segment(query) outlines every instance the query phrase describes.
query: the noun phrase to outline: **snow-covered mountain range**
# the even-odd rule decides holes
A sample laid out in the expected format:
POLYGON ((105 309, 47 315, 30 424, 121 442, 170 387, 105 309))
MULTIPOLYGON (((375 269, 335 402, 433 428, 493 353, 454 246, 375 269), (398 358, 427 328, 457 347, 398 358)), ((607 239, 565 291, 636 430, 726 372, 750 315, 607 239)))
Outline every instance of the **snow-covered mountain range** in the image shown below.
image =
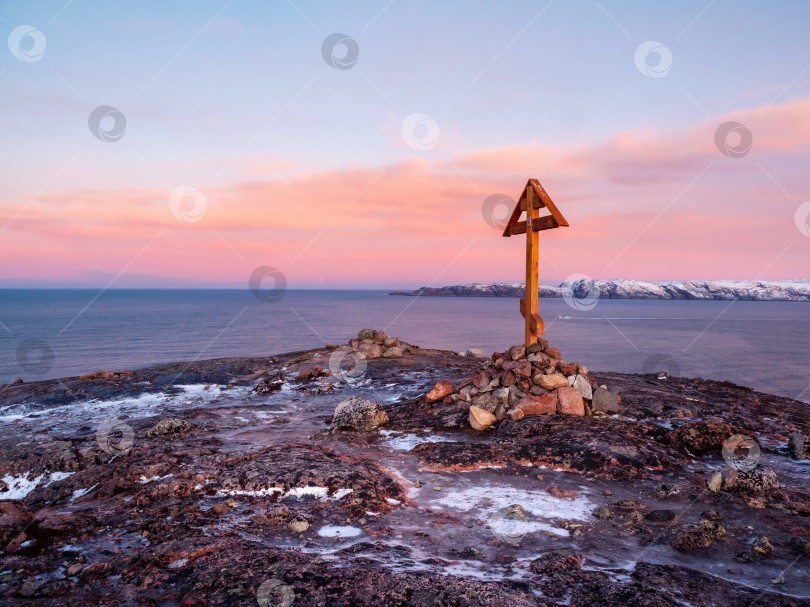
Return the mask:
MULTIPOLYGON (((594 280, 584 278, 575 281, 563 282, 558 286, 540 285, 539 297, 567 297, 595 299, 598 289, 599 298, 622 299, 737 300, 760 301, 810 301, 810 280, 762 281, 744 280, 646 282, 628 279, 594 280)), ((412 292, 396 291, 391 295, 428 296, 487 297, 524 297, 524 283, 474 284, 439 287, 423 287, 412 292)))

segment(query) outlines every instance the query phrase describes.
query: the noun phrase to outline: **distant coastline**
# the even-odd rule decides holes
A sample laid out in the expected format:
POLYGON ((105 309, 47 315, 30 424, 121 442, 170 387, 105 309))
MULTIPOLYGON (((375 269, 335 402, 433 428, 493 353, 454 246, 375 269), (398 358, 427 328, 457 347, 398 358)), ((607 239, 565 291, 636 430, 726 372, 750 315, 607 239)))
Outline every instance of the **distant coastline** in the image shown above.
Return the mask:
MULTIPOLYGON (((541 298, 560 298, 569 297, 580 299, 603 299, 684 300, 769 301, 810 301, 810 280, 754 281, 742 280, 646 282, 627 279, 601 280, 590 280, 586 278, 574 281, 564 282, 557 286, 540 285, 538 292, 541 298)), ((394 291, 389 295, 455 297, 524 297, 524 283, 505 283, 483 284, 470 284, 439 287, 422 287, 414 291, 394 291)))

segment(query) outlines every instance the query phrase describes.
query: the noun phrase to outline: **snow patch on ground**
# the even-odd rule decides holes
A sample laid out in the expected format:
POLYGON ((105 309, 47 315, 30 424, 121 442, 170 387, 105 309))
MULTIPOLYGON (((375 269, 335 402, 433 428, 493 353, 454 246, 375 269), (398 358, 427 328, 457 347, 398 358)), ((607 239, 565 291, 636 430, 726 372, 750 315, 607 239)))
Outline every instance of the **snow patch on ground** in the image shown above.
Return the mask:
POLYGON ((417 445, 430 442, 457 442, 444 436, 431 434, 423 437, 413 433, 403 433, 387 430, 381 430, 380 433, 386 437, 386 446, 396 450, 400 450, 409 451, 416 447, 417 445))
POLYGON ((216 496, 246 496, 257 497, 268 496, 279 494, 282 499, 290 497, 301 498, 307 496, 313 496, 322 501, 335 501, 340 499, 353 492, 353 489, 340 489, 330 496, 328 494, 328 489, 324 487, 299 487, 293 488, 284 493, 283 487, 271 487, 258 490, 219 490, 216 496))
POLYGON ((483 486, 459 490, 448 489, 441 497, 430 501, 432 506, 464 513, 474 512, 479 519, 486 520, 498 510, 516 504, 522 505, 528 516, 523 530, 527 533, 541 531, 550 532, 566 538, 570 532, 545 521, 556 519, 585 521, 589 519, 595 506, 586 496, 572 499, 556 498, 542 490, 532 491, 511 487, 483 486))
POLYGON ((89 493, 97 487, 98 487, 98 483, 91 486, 91 487, 80 489, 75 490, 69 500, 71 502, 75 501, 80 498, 89 493))
POLYGON ((330 537, 343 538, 356 537, 362 534, 362 530, 356 527, 350 526, 339 526, 328 525, 321 527, 318 531, 318 535, 322 537, 330 537))
POLYGON ((141 484, 145 484, 153 482, 163 480, 175 476, 171 473, 163 476, 153 476, 148 478, 143 475, 140 476, 139 483, 141 484))
POLYGON ((19 500, 23 499, 34 490, 37 486, 41 485, 46 486, 56 481, 62 480, 74 474, 73 472, 56 472, 48 474, 44 474, 32 479, 28 478, 29 474, 17 476, 6 475, 1 479, 7 486, 6 490, 0 492, 0 500, 19 500))

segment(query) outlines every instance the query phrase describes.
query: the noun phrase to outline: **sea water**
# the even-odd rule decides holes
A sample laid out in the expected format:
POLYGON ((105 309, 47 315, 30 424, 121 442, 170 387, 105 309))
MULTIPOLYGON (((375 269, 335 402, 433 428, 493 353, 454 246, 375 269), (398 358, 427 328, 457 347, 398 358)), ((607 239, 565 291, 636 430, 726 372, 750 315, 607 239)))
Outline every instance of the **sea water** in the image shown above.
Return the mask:
MULTIPOLYGON (((79 375, 103 369, 126 370, 160 363, 237 356, 263 356, 323 346, 325 342, 344 343, 362 328, 377 328, 418 346, 458 351, 479 347, 487 355, 523 341, 523 323, 517 298, 393 297, 386 291, 356 290, 289 290, 278 301, 262 302, 247 290, 79 290, 0 290, 0 384, 22 378, 26 381, 79 375)), ((810 402, 810 303, 795 302, 600 300, 589 310, 576 310, 561 299, 540 299, 540 313, 545 321, 545 336, 569 360, 578 360, 594 371, 666 371, 674 375, 731 381, 763 391, 810 402)))

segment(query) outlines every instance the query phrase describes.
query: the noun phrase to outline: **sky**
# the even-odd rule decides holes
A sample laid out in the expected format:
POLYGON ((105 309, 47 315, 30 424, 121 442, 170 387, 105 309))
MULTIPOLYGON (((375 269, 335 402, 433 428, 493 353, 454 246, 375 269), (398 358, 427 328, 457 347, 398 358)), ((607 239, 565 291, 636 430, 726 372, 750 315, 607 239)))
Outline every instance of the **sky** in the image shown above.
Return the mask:
POLYGON ((120 3, 8 0, 0 3, 0 30, 9 43, 0 48, 0 149, 4 171, 0 187, 0 287, 203 287, 246 288, 257 268, 273 267, 291 288, 410 288, 474 282, 522 282, 525 238, 502 238, 503 222, 529 178, 538 178, 571 226, 541 233, 540 283, 554 284, 573 276, 646 280, 810 278, 810 178, 807 171, 810 146, 810 3, 719 0, 669 2, 571 1, 445 2, 391 0, 343 2, 230 0, 120 3))

